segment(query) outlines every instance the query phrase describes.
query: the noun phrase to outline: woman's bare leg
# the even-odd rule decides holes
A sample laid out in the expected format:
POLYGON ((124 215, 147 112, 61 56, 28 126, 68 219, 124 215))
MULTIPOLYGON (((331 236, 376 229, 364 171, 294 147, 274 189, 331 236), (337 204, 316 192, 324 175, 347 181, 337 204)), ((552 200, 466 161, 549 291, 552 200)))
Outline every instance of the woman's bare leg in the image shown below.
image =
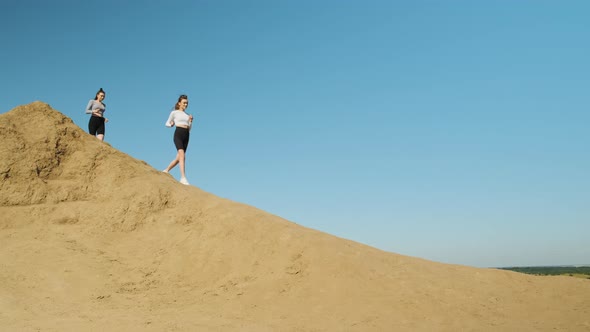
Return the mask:
POLYGON ((177 158, 180 164, 180 168, 181 178, 186 178, 185 169, 185 152, 183 149, 179 149, 178 151, 177 158))
POLYGON ((183 150, 178 150, 177 154, 175 158, 164 171, 168 172, 173 168, 179 163, 179 159, 180 151, 182 151, 183 150))

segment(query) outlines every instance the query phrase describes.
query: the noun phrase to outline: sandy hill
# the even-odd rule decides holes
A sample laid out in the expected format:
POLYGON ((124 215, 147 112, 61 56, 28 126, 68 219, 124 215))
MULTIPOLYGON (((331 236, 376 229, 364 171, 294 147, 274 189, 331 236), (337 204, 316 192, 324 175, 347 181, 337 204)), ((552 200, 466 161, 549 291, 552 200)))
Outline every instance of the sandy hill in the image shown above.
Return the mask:
POLYGON ((183 186, 171 177, 89 136, 69 119, 45 103, 36 102, 13 109, 0 117, 0 331, 555 331, 590 331, 590 280, 562 277, 537 277, 506 271, 443 264, 386 252, 300 226, 255 208, 217 197, 192 186, 183 186))

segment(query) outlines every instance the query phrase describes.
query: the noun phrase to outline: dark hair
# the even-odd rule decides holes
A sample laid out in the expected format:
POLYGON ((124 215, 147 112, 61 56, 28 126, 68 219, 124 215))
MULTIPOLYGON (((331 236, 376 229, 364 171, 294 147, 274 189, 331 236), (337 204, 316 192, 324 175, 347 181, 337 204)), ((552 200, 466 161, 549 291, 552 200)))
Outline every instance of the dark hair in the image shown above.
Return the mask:
POLYGON ((188 96, 183 94, 184 95, 180 95, 176 104, 175 105, 174 109, 177 110, 179 109, 179 105, 181 101, 181 100, 186 99, 188 103, 188 96))
POLYGON ((106 98, 106 93, 101 87, 97 93, 96 92, 95 99, 93 100, 98 100, 98 94, 103 93, 105 96, 106 98))

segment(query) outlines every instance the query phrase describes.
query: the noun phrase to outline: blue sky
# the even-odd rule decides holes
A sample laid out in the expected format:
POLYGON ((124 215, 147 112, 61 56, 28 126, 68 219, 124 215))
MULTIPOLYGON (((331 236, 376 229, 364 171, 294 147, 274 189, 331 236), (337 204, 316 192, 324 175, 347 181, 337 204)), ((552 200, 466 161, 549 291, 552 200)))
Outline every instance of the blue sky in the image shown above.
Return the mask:
POLYGON ((175 157, 171 130, 163 125, 179 94, 187 94, 195 121, 187 156, 187 176, 191 183, 213 194, 255 206, 299 224, 389 251, 444 262, 482 267, 536 265, 590 264, 590 181, 589 130, 590 36, 589 1, 388 1, 282 0, 134 1, 54 1, 2 0, 0 8, 0 113, 36 100, 47 102, 86 130, 88 119, 83 109, 99 88, 106 90, 107 141, 116 148, 161 170, 175 157))

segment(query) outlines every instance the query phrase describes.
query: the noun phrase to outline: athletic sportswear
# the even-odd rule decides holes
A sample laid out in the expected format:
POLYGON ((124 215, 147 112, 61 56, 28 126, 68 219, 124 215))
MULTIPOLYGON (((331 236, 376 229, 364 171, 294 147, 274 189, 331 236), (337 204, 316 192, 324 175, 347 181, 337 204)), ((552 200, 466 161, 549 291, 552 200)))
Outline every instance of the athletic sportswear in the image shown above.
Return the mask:
POLYGON ((95 111, 99 111, 97 112, 100 113, 101 118, 106 110, 104 104, 96 100, 90 100, 86 108, 85 114, 91 114, 95 111))
POLYGON ((178 150, 182 149, 186 153, 188 146, 190 136, 190 132, 189 129, 184 128, 180 127, 176 127, 176 128, 173 139, 176 149, 178 150))
POLYGON ((96 100, 90 100, 86 108, 85 114, 92 114, 89 121, 88 125, 89 133, 94 136, 99 135, 105 135, 105 119, 103 115, 106 110, 104 104, 96 100), (95 115, 94 112, 99 112, 100 116, 95 115))
POLYGON ((191 123, 189 115, 185 112, 183 111, 175 110, 171 112, 169 117, 165 124, 168 127, 172 127, 173 125, 178 126, 184 126, 188 128, 192 127, 191 126, 191 123))
POLYGON ((93 115, 90 118, 88 126, 89 130, 89 133, 94 136, 99 135, 104 135, 105 133, 105 118, 103 117, 98 117, 93 115))

